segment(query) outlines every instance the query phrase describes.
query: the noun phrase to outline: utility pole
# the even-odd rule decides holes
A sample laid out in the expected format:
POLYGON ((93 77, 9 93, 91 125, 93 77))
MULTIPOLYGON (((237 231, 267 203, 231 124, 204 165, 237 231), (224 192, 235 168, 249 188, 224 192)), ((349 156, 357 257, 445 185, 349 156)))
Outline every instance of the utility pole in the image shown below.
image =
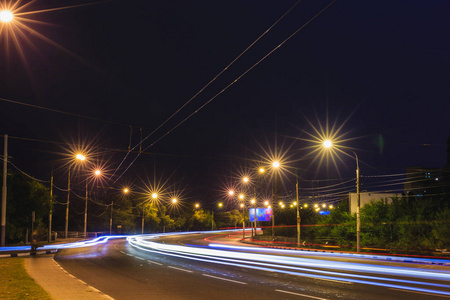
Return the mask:
POLYGON ((84 237, 87 238, 87 217, 88 201, 88 184, 86 179, 86 184, 85 188, 86 188, 85 202, 85 206, 84 221, 84 237))
POLYGON ((112 224, 113 210, 113 206, 114 202, 112 200, 111 207, 110 222, 110 237, 112 234, 112 224))
POLYGON ((67 240, 68 236, 68 230, 69 212, 70 194, 70 168, 69 166, 68 177, 68 188, 67 193, 66 210, 65 227, 65 237, 67 240))
POLYGON ((357 199, 357 206, 356 210, 357 220, 357 252, 360 252, 360 233, 361 229, 360 210, 360 174, 358 158, 357 154, 354 151, 353 153, 355 154, 357 167, 356 172, 356 177, 357 199))
POLYGON ((245 239, 245 204, 243 204, 242 209, 243 225, 243 239, 245 239))
POLYGON ((53 202, 53 168, 51 173, 50 188, 50 204, 49 217, 48 236, 48 242, 50 243, 52 240, 52 220, 53 202))
POLYGON ((1 219, 1 246, 3 247, 5 246, 6 236, 6 213, 7 191, 7 167, 8 155, 7 150, 8 136, 6 133, 4 136, 4 146, 3 167, 3 175, 2 196, 2 206, 1 219))
POLYGON ((146 204, 143 204, 142 213, 142 225, 141 234, 144 234, 144 217, 145 207, 144 205, 146 204))
POLYGON ((298 182, 298 178, 297 176, 296 189, 296 196, 297 220, 297 244, 299 247, 300 243, 300 233, 301 235, 300 229, 301 231, 300 227, 301 219, 299 209, 299 191, 298 182))

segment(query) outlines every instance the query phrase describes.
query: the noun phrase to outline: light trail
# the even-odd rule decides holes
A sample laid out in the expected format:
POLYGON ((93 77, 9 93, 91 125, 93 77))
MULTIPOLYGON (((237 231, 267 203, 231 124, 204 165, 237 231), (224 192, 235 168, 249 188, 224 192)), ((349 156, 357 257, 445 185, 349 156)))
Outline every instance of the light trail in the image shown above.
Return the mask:
MULTIPOLYGON (((143 236, 126 238, 133 247, 141 250, 154 253, 198 261, 271 272, 281 273, 291 275, 317 279, 364 284, 431 294, 450 296, 450 291, 434 289, 432 288, 450 289, 450 285, 446 284, 450 279, 450 272, 429 270, 425 271, 417 268, 411 268, 376 266, 368 264, 337 262, 319 262, 315 259, 308 259, 297 257, 283 257, 275 255, 239 252, 220 250, 202 247, 184 246, 165 244, 149 241, 143 236), (423 279, 443 281, 443 283, 426 282, 413 280, 347 273, 341 271, 364 272, 374 273, 382 275, 398 276, 404 278, 409 276, 423 279), (322 269, 331 269, 335 271, 327 271, 322 269)), ((255 247, 238 247, 252 252, 255 247)))

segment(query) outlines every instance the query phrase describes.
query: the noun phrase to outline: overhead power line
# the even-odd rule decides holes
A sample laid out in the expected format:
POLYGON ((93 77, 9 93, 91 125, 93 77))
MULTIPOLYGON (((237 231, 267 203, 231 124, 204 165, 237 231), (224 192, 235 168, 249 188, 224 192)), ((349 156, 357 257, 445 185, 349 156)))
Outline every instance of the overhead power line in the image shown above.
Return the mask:
MULTIPOLYGON (((244 72, 233 81, 206 102, 180 122, 169 130, 163 135, 154 142, 142 150, 145 151, 154 145, 173 131, 197 113, 207 105, 232 86, 249 72, 257 66, 268 57, 272 54, 293 37, 300 31, 303 29, 319 16, 325 11, 333 4, 338 0, 333 0, 315 15, 300 27, 273 49, 263 57, 244 72)), ((114 183, 122 177, 136 160, 139 156, 139 153, 136 157, 122 173, 114 182, 114 183)), ((114 173, 119 169, 125 160, 128 154, 120 164, 114 173)), ((152 132, 149 136, 145 138, 141 143, 145 141, 148 137, 154 133, 152 132)))
MULTIPOLYGON (((183 109, 191 102, 209 86, 226 71, 240 58, 250 49, 263 37, 277 24, 298 5, 302 0, 299 0, 292 6, 275 22, 263 33, 255 40, 243 51, 234 59, 223 69, 211 80, 204 86, 193 96, 178 109, 168 118, 163 122, 155 129, 130 150, 125 156, 110 178, 111 179, 122 165, 130 154, 132 150, 136 149, 137 147, 141 147, 142 143, 152 136, 156 132, 183 109)), ((132 164, 136 160, 133 160, 132 164)), ((118 177, 120 178, 123 174, 118 177)))

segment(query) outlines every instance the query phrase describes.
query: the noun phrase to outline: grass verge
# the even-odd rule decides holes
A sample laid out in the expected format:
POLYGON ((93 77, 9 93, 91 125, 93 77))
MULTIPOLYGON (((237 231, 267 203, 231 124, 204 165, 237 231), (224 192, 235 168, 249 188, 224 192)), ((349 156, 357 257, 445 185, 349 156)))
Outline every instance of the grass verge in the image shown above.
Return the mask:
POLYGON ((0 298, 3 299, 30 299, 49 300, 51 299, 48 293, 31 278, 26 272, 24 264, 24 258, 0 258, 0 298))

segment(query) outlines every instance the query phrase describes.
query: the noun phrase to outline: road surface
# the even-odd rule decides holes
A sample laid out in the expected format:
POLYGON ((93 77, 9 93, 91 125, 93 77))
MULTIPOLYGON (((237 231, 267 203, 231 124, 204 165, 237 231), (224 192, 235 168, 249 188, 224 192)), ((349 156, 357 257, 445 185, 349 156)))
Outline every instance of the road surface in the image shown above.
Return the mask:
POLYGON ((294 255, 290 252, 284 252, 256 247, 239 248, 246 245, 238 242, 238 235, 227 234, 208 239, 212 234, 175 234, 156 238, 152 237, 131 238, 130 243, 123 239, 113 240, 95 246, 61 250, 54 259, 67 271, 95 288, 116 299, 239 299, 373 299, 450 299, 450 267, 422 264, 416 264, 354 258, 346 256, 320 254, 294 255), (209 247, 210 244, 217 244, 217 247, 209 247))

